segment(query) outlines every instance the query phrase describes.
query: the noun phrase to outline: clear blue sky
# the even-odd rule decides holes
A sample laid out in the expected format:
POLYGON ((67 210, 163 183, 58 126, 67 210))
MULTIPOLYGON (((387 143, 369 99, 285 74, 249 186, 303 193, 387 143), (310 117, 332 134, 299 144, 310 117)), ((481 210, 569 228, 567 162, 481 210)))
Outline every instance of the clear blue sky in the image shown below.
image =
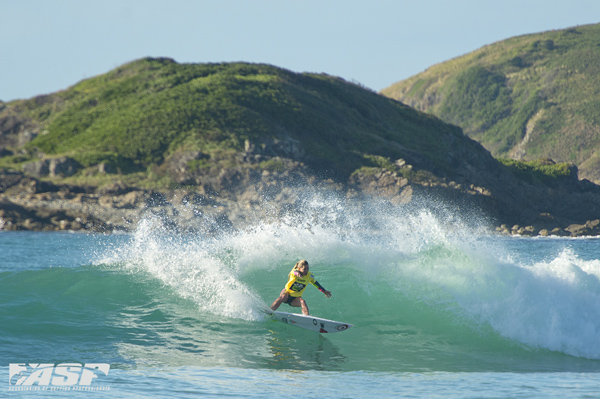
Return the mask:
POLYGON ((358 82, 375 90, 379 90, 422 71, 429 66, 472 51, 484 45, 518 35, 600 22, 600 0, 254 0, 0 0, 0 100, 8 101, 19 98, 27 98, 64 89, 82 80, 108 71, 127 62, 146 56, 169 57, 179 62, 203 63, 207 62, 242 61, 271 64, 299 72, 322 72, 358 82))

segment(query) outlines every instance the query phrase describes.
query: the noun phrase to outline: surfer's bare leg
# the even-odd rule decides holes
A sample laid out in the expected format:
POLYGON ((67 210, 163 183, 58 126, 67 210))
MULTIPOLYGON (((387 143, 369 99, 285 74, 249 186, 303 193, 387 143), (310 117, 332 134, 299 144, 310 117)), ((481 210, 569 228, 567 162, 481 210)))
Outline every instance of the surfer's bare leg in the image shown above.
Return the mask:
POLYGON ((291 306, 296 307, 301 307, 302 309, 302 313, 305 315, 309 315, 309 310, 307 306, 306 302, 302 297, 298 297, 291 302, 291 306))
POLYGON ((287 300, 289 294, 287 293, 285 289, 283 289, 280 294, 280 295, 273 303, 270 308, 272 309, 270 310, 277 310, 282 303, 287 300))

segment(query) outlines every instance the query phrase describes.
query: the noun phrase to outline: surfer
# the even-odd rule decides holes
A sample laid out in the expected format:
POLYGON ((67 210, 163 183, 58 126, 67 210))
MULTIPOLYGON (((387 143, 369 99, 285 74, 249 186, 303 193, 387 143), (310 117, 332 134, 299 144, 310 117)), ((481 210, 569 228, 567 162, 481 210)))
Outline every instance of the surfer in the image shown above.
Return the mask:
POLYGON ((324 289, 315 279, 313 274, 309 272, 309 263, 305 260, 300 260, 294 267, 289 274, 289 279, 285 287, 281 292, 279 297, 275 300, 271 306, 272 311, 278 309, 283 302, 293 307, 301 307, 303 315, 309 315, 309 311, 305 300, 301 297, 308 283, 312 284, 325 294, 327 298, 331 298, 331 292, 324 289))

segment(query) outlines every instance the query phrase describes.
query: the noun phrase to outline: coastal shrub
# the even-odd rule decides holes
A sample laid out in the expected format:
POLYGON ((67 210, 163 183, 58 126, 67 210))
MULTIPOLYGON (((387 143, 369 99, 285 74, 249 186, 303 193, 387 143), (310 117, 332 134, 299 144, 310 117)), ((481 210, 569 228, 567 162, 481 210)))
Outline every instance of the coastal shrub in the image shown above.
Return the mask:
POLYGON ((275 157, 259 163, 259 168, 265 170, 272 172, 276 172, 280 173, 283 172, 288 169, 287 168, 286 164, 283 159, 282 159, 278 157, 275 157))
POLYGON ((554 161, 547 159, 541 159, 530 161, 520 161, 511 159, 499 158, 499 162, 509 169, 512 174, 530 183, 533 183, 537 181, 547 184, 562 178, 572 177, 573 171, 573 164, 565 162, 561 163, 555 163, 554 161))
POLYGON ((503 75, 492 72, 479 65, 475 65, 458 74, 449 88, 444 102, 438 111, 443 118, 459 125, 469 120, 476 121, 478 131, 488 129, 501 119, 509 115, 513 103, 503 75))
POLYGON ((368 160, 375 166, 380 167, 378 168, 383 168, 392 172, 396 172, 398 169, 392 162, 389 158, 377 155, 368 154, 364 154, 364 158, 368 160))
POLYGON ((532 116, 545 106, 545 102, 540 96, 538 91, 534 91, 522 104, 515 102, 513 103, 514 109, 509 117, 505 118, 501 123, 497 123, 490 129, 481 135, 482 140, 489 142, 498 142, 495 146, 495 152, 501 153, 505 153, 509 151, 522 140, 526 133, 526 126, 532 116))

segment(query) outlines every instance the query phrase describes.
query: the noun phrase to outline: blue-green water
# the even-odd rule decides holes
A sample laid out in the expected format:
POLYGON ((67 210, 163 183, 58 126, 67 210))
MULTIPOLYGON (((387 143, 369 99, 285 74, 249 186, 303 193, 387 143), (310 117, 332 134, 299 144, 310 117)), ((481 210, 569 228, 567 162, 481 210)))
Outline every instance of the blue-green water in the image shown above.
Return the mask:
POLYGON ((246 230, 210 237, 178 234, 160 219, 150 216, 130 235, 0 232, 0 397, 193 397, 197 396, 266 397, 289 393, 303 397, 507 397, 600 397, 600 239, 514 238, 487 236, 472 221, 466 222, 450 212, 385 207, 373 203, 354 208, 338 201, 316 199, 301 210, 273 221, 261 221, 246 230), (329 300, 311 286, 304 295, 313 314, 354 324, 354 328, 337 334, 317 334, 265 319, 260 310, 276 299, 294 262, 303 258, 309 260, 313 274, 334 295, 329 300), (108 375, 98 373, 92 384, 96 391, 57 390, 57 385, 32 377, 28 386, 18 385, 18 378, 32 375, 32 365, 48 365, 99 363, 111 365, 108 375), (11 374, 9 364, 29 364, 29 371, 11 374))

